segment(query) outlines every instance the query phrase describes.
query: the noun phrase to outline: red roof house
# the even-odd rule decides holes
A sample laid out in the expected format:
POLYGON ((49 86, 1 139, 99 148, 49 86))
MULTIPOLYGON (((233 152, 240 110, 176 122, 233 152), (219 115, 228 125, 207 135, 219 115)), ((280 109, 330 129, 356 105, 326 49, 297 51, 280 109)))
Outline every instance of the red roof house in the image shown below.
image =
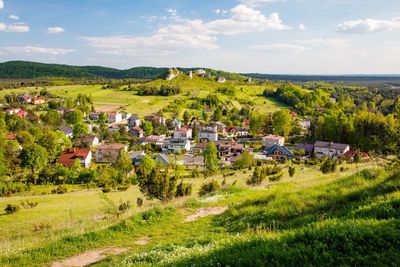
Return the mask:
POLYGON ((91 148, 84 148, 80 149, 74 148, 68 148, 64 150, 63 154, 59 157, 58 162, 59 163, 66 167, 71 167, 74 163, 76 159, 79 159, 82 167, 86 168, 90 168, 90 166, 92 158, 92 153, 90 149, 91 148))

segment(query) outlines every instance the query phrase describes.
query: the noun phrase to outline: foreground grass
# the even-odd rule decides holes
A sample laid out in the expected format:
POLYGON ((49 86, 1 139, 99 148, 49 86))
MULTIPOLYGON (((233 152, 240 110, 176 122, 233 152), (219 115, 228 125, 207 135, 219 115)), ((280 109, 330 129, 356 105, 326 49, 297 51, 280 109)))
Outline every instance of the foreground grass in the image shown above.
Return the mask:
POLYGON ((198 266, 214 266, 219 262, 222 266, 293 265, 299 262, 310 265, 364 265, 368 263, 379 265, 398 265, 399 237, 400 175, 376 169, 372 169, 345 176, 334 174, 314 177, 299 173, 299 179, 284 177, 283 181, 254 188, 246 188, 243 184, 223 188, 215 197, 204 199, 195 199, 185 200, 186 205, 154 209, 131 217, 118 224, 99 230, 78 234, 69 235, 14 254, 0 256, 0 266, 41 266, 88 250, 111 246, 129 248, 125 255, 110 257, 97 265, 102 266, 118 266, 122 265, 135 266, 186 266, 194 264, 198 266), (229 210, 221 216, 209 217, 190 223, 184 223, 183 218, 200 206, 230 206, 229 210), (144 238, 148 240, 149 244, 139 245, 135 242, 144 238))

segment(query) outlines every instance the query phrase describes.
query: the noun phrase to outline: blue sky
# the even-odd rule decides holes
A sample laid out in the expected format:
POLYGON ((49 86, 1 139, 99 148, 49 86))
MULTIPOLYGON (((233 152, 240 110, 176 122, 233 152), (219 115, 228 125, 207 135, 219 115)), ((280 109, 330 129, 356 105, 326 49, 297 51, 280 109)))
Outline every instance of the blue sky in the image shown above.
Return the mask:
POLYGON ((57 0, 0 0, 0 61, 23 60, 80 65, 98 65, 122 68, 137 66, 160 66, 207 67, 239 72, 314 74, 400 74, 400 1, 396 0, 209 0, 57 0))

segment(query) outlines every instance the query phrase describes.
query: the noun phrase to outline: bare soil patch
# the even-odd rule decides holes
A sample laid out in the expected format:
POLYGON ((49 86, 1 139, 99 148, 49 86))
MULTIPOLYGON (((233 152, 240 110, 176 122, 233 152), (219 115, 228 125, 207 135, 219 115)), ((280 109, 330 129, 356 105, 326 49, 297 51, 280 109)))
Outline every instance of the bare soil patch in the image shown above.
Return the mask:
POLYGON ((84 252, 84 253, 61 261, 55 262, 50 266, 55 267, 77 267, 88 266, 95 263, 99 262, 103 260, 108 256, 112 255, 113 256, 118 255, 123 253, 128 250, 124 248, 106 248, 104 249, 96 250, 84 252))
POLYGON ((188 216, 184 219, 184 222, 192 222, 204 217, 206 217, 212 215, 218 215, 223 213, 229 208, 225 206, 223 207, 211 207, 201 208, 197 209, 197 212, 188 216))
POLYGON ((140 246, 147 245, 151 241, 149 237, 145 236, 147 237, 144 237, 140 239, 135 242, 136 245, 142 245, 140 246))

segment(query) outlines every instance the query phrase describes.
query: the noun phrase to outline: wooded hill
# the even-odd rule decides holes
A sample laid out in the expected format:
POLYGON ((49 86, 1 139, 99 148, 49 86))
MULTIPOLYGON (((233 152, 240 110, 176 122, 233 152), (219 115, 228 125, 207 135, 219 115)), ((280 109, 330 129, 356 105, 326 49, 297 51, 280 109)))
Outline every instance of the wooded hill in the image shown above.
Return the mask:
MULTIPOLYGON (((151 79, 164 78, 169 68, 143 67, 136 67, 124 70, 117 69, 98 66, 76 66, 56 64, 50 64, 22 61, 9 61, 11 62, 0 63, 0 79, 29 79, 49 77, 56 78, 96 78, 119 79, 151 79)), ((223 76, 229 80, 242 80, 247 78, 239 74, 209 69, 204 69, 213 76, 223 76)), ((179 68, 179 71, 187 73, 192 70, 193 71, 200 68, 179 68)))

